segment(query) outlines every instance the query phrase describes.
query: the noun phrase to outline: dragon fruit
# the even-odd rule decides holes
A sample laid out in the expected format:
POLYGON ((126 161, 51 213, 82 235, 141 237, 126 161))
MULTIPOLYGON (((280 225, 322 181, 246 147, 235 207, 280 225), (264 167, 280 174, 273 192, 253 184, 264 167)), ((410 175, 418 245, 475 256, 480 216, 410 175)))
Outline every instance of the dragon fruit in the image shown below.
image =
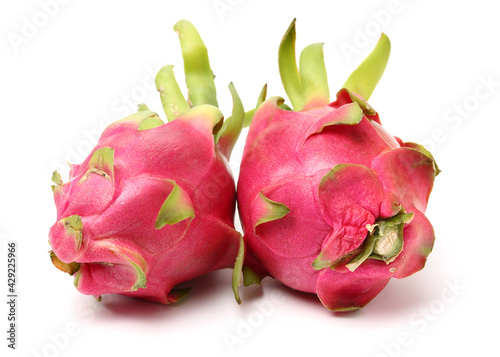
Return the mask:
MULTIPOLYGON (((229 86, 233 99, 232 117, 223 123, 223 116, 217 105, 214 77, 210 67, 206 48, 195 28, 188 21, 180 21, 174 27, 180 38, 189 97, 184 98, 175 79, 172 66, 163 67, 154 79, 169 123, 164 122, 144 104, 139 106, 139 111, 106 127, 92 152, 81 165, 71 165, 69 182, 64 183, 56 171, 53 176, 53 189, 58 221, 50 229, 51 260, 57 268, 74 276, 74 284, 79 292, 101 299, 101 295, 115 293, 167 304, 176 302, 187 294, 190 289, 175 289, 176 285, 214 270, 232 267, 242 246, 241 235, 234 229, 235 185, 228 163, 229 157, 243 125, 244 113, 241 102, 233 85, 229 86)), ((235 284, 235 293, 238 300, 237 288, 235 284)))
POLYGON ((238 206, 245 234, 246 254, 243 269, 244 285, 259 283, 265 275, 270 275, 293 289, 316 294, 326 308, 333 311, 351 311, 365 306, 385 287, 391 278, 404 278, 422 269, 434 244, 434 230, 424 214, 435 177, 439 171, 431 154, 423 147, 414 143, 406 143, 388 133, 381 125, 378 113, 367 102, 385 69, 390 54, 390 42, 384 33, 374 50, 349 77, 331 104, 321 44, 312 44, 304 49, 300 57, 300 72, 297 67, 295 53, 295 19, 282 39, 279 51, 279 67, 283 84, 294 110, 287 107, 279 97, 270 98, 257 109, 249 131, 243 156, 238 184, 238 206))

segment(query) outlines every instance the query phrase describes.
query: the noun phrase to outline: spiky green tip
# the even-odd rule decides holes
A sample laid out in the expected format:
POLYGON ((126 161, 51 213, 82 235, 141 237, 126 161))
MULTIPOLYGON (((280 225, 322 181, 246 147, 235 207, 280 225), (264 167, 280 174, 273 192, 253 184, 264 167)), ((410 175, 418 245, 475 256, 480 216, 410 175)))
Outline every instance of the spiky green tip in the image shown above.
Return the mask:
POLYGON ((74 215, 63 218, 59 221, 64 227, 67 235, 73 237, 75 241, 77 251, 81 247, 83 240, 83 233, 82 235, 83 223, 81 217, 78 215, 74 215))
MULTIPOLYGON (((295 111, 300 111, 323 106, 329 103, 330 97, 326 70, 323 53, 323 44, 319 43, 308 45, 300 54, 300 67, 297 66, 295 47, 296 36, 295 25, 296 20, 294 19, 283 37, 279 47, 278 58, 280 74, 283 85, 295 111)), ((391 45, 387 36, 383 33, 375 48, 370 54, 348 78, 343 87, 356 94, 368 100, 383 74, 389 58, 391 45)))
POLYGON ((172 225, 182 221, 188 218, 194 218, 195 214, 194 207, 188 193, 181 188, 174 180, 166 180, 173 185, 173 187, 170 193, 164 202, 158 214, 155 226, 156 229, 160 229, 167 225, 172 225))

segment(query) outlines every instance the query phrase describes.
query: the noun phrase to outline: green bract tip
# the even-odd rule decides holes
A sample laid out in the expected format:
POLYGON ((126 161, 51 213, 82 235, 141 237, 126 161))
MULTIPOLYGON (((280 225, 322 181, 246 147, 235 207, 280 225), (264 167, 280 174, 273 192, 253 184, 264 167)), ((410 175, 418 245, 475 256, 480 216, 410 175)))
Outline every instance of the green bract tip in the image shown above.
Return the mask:
POLYGON ((241 284, 242 276, 243 263, 245 254, 245 246, 244 241, 242 236, 240 234, 239 247, 238 252, 235 261, 232 277, 232 289, 236 300, 238 304, 241 304, 241 299, 239 293, 239 288, 241 284))
POLYGON ((282 218, 287 215, 291 210, 284 204, 271 200, 267 197, 260 191, 256 204, 256 210, 258 214, 254 227, 255 230, 258 225, 272 221, 282 218))
POLYGON ((189 92, 188 99, 194 107, 201 104, 209 104, 218 106, 214 81, 214 76, 210 67, 207 49, 195 27, 188 20, 181 20, 174 26, 174 30, 178 33, 182 51, 182 55, 184 60, 184 69, 186 77, 186 82, 189 92))
POLYGON ((190 107, 183 95, 175 78, 172 65, 167 65, 160 69, 155 78, 155 85, 160 94, 162 105, 168 121, 170 122, 190 109, 190 107))
POLYGON ((294 19, 287 30, 280 44, 278 58, 281 79, 285 90, 292 104, 295 111, 304 110, 325 105, 329 103, 330 98, 323 52, 323 44, 318 43, 307 46, 302 52, 300 56, 300 72, 297 66, 295 48, 296 35, 295 28, 295 23, 296 19, 294 19))
POLYGON ((293 20, 282 39, 279 49, 278 55, 279 71, 284 88, 295 110, 297 111, 302 109, 304 104, 303 101, 301 86, 300 81, 300 77, 297 66, 295 48, 296 35, 295 26, 296 19, 293 20))
POLYGON ((343 87, 361 96, 368 101, 372 93, 378 83, 384 72, 389 59, 391 48, 391 44, 388 37, 383 32, 375 48, 368 56, 348 78, 343 87))
POLYGON ((324 61, 323 50, 323 44, 318 43, 307 46, 302 52, 300 58, 300 78, 304 105, 304 109, 319 107, 329 104, 330 100, 326 69, 324 61))
POLYGON ((155 226, 156 229, 160 229, 167 225, 172 225, 182 221, 188 218, 194 218, 195 214, 194 207, 188 193, 183 190, 174 180, 166 180, 173 185, 172 190, 164 202, 158 214, 155 226))
POLYGON ((254 109, 252 109, 245 113, 245 115, 243 127, 249 127, 251 124, 254 115, 257 108, 266 100, 267 92, 267 84, 265 84, 262 89, 260 93, 258 98, 257 103, 254 109))
POLYGON ((233 84, 230 82, 229 88, 232 96, 233 102, 233 107, 232 116, 225 121, 222 128, 216 136, 216 140, 222 153, 227 159, 229 161, 231 153, 236 142, 242 130, 245 117, 245 114, 241 100, 233 84))

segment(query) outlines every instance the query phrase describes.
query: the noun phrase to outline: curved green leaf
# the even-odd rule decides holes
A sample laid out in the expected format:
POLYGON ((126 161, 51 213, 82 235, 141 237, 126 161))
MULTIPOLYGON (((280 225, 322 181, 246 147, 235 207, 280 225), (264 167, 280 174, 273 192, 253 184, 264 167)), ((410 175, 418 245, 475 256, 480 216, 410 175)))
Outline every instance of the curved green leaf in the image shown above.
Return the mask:
POLYGON ((303 109, 308 109, 316 107, 320 107, 329 104, 330 98, 327 76, 323 53, 323 44, 319 43, 308 45, 302 52, 300 58, 300 81, 304 105, 303 109))
POLYGON ((232 289, 236 300, 238 304, 241 304, 241 299, 239 295, 239 288, 241 285, 242 276, 243 262, 245 254, 245 246, 244 241, 242 236, 240 235, 239 247, 238 251, 233 270, 232 279, 232 289))
POLYGON ((190 107, 183 95, 175 78, 172 65, 167 65, 160 69, 155 78, 155 83, 156 87, 159 92, 163 108, 169 122, 181 115, 190 109, 190 107))
POLYGON ((372 93, 378 83, 384 72, 389 59, 391 48, 391 44, 389 39, 383 32, 375 48, 348 78, 343 87, 361 96, 368 101, 372 93))
POLYGON ((243 123, 245 118, 245 114, 242 102, 232 82, 229 87, 233 101, 233 105, 232 116, 225 121, 222 128, 216 136, 216 143, 218 143, 220 151, 227 159, 229 161, 233 149, 243 127, 243 123))
POLYGON ((137 279, 133 286, 131 288, 131 292, 136 291, 140 288, 146 288, 147 277, 142 268, 137 264, 127 257, 125 255, 125 257, 132 266, 134 269, 136 273, 137 279))
POLYGON ((262 89, 259 95, 256 106, 254 108, 247 112, 245 114, 244 122, 243 127, 249 127, 251 124, 254 115, 257 108, 266 100, 267 92, 267 84, 265 84, 262 89))
POLYGON ((114 183, 114 149, 110 147, 102 147, 94 152, 88 164, 88 169, 85 175, 80 179, 79 183, 85 182, 89 175, 94 173, 102 176, 106 179, 112 180, 114 183))
POLYGON ((213 73, 210 67, 207 49, 195 27, 188 20, 181 20, 175 24, 174 29, 179 36, 184 62, 184 69, 186 77, 186 83, 189 91, 188 98, 192 105, 195 106, 202 104, 210 104, 218 107, 213 73))
POLYGON ((181 188, 174 180, 166 180, 173 184, 173 188, 169 195, 163 204, 158 214, 155 226, 156 229, 160 229, 167 225, 172 225, 182 221, 188 218, 194 218, 195 214, 194 207, 188 193, 181 188))
POLYGON ((287 30, 281 42, 278 53, 279 71, 284 88, 295 110, 298 111, 302 109, 304 104, 303 99, 300 78, 296 60, 295 45, 296 38, 295 25, 296 19, 294 19, 287 30))

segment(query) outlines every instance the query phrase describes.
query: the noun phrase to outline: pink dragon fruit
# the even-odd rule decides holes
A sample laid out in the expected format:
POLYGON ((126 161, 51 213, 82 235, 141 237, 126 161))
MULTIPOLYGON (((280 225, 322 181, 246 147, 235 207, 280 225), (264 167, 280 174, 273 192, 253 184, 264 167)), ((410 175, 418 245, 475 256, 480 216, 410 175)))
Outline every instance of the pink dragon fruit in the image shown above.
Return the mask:
MULTIPOLYGON (((74 283, 79 292, 100 298, 102 294, 116 293, 168 304, 175 302, 186 295, 190 289, 173 289, 177 284, 218 269, 232 267, 242 244, 241 235, 234 229, 235 187, 228 163, 232 148, 242 128, 244 115, 242 104, 232 84, 230 88, 233 99, 233 116, 223 123, 223 116, 217 105, 213 74, 210 67, 206 48, 195 28, 188 21, 179 21, 174 28, 179 34, 189 95, 188 101, 183 97, 173 74, 172 66, 166 66, 159 71, 155 80, 168 121, 165 125, 158 115, 141 104, 138 112, 110 125, 103 133, 93 151, 81 165, 72 165, 69 182, 64 184, 56 171, 53 176, 53 189, 57 212, 57 221, 50 230, 51 260, 57 268, 75 276, 74 283)), ((235 295, 238 300, 237 288, 235 284, 235 295)))
POLYGON ((330 103, 328 86, 321 44, 314 44, 305 48, 300 57, 300 72, 297 68, 295 54, 295 19, 283 38, 279 52, 280 75, 295 111, 283 105, 283 99, 275 97, 264 102, 255 113, 246 142, 238 184, 238 206, 245 234, 246 254, 243 272, 245 285, 259 282, 264 275, 270 275, 293 289, 316 294, 325 307, 333 311, 350 311, 363 307, 383 289, 392 277, 404 278, 422 269, 433 246, 434 238, 433 228, 424 214, 435 176, 439 171, 431 154, 421 146, 413 143, 405 143, 382 128, 378 114, 367 102, 385 69, 390 51, 390 42, 383 33, 375 49, 351 75, 337 95, 336 101, 330 103))

